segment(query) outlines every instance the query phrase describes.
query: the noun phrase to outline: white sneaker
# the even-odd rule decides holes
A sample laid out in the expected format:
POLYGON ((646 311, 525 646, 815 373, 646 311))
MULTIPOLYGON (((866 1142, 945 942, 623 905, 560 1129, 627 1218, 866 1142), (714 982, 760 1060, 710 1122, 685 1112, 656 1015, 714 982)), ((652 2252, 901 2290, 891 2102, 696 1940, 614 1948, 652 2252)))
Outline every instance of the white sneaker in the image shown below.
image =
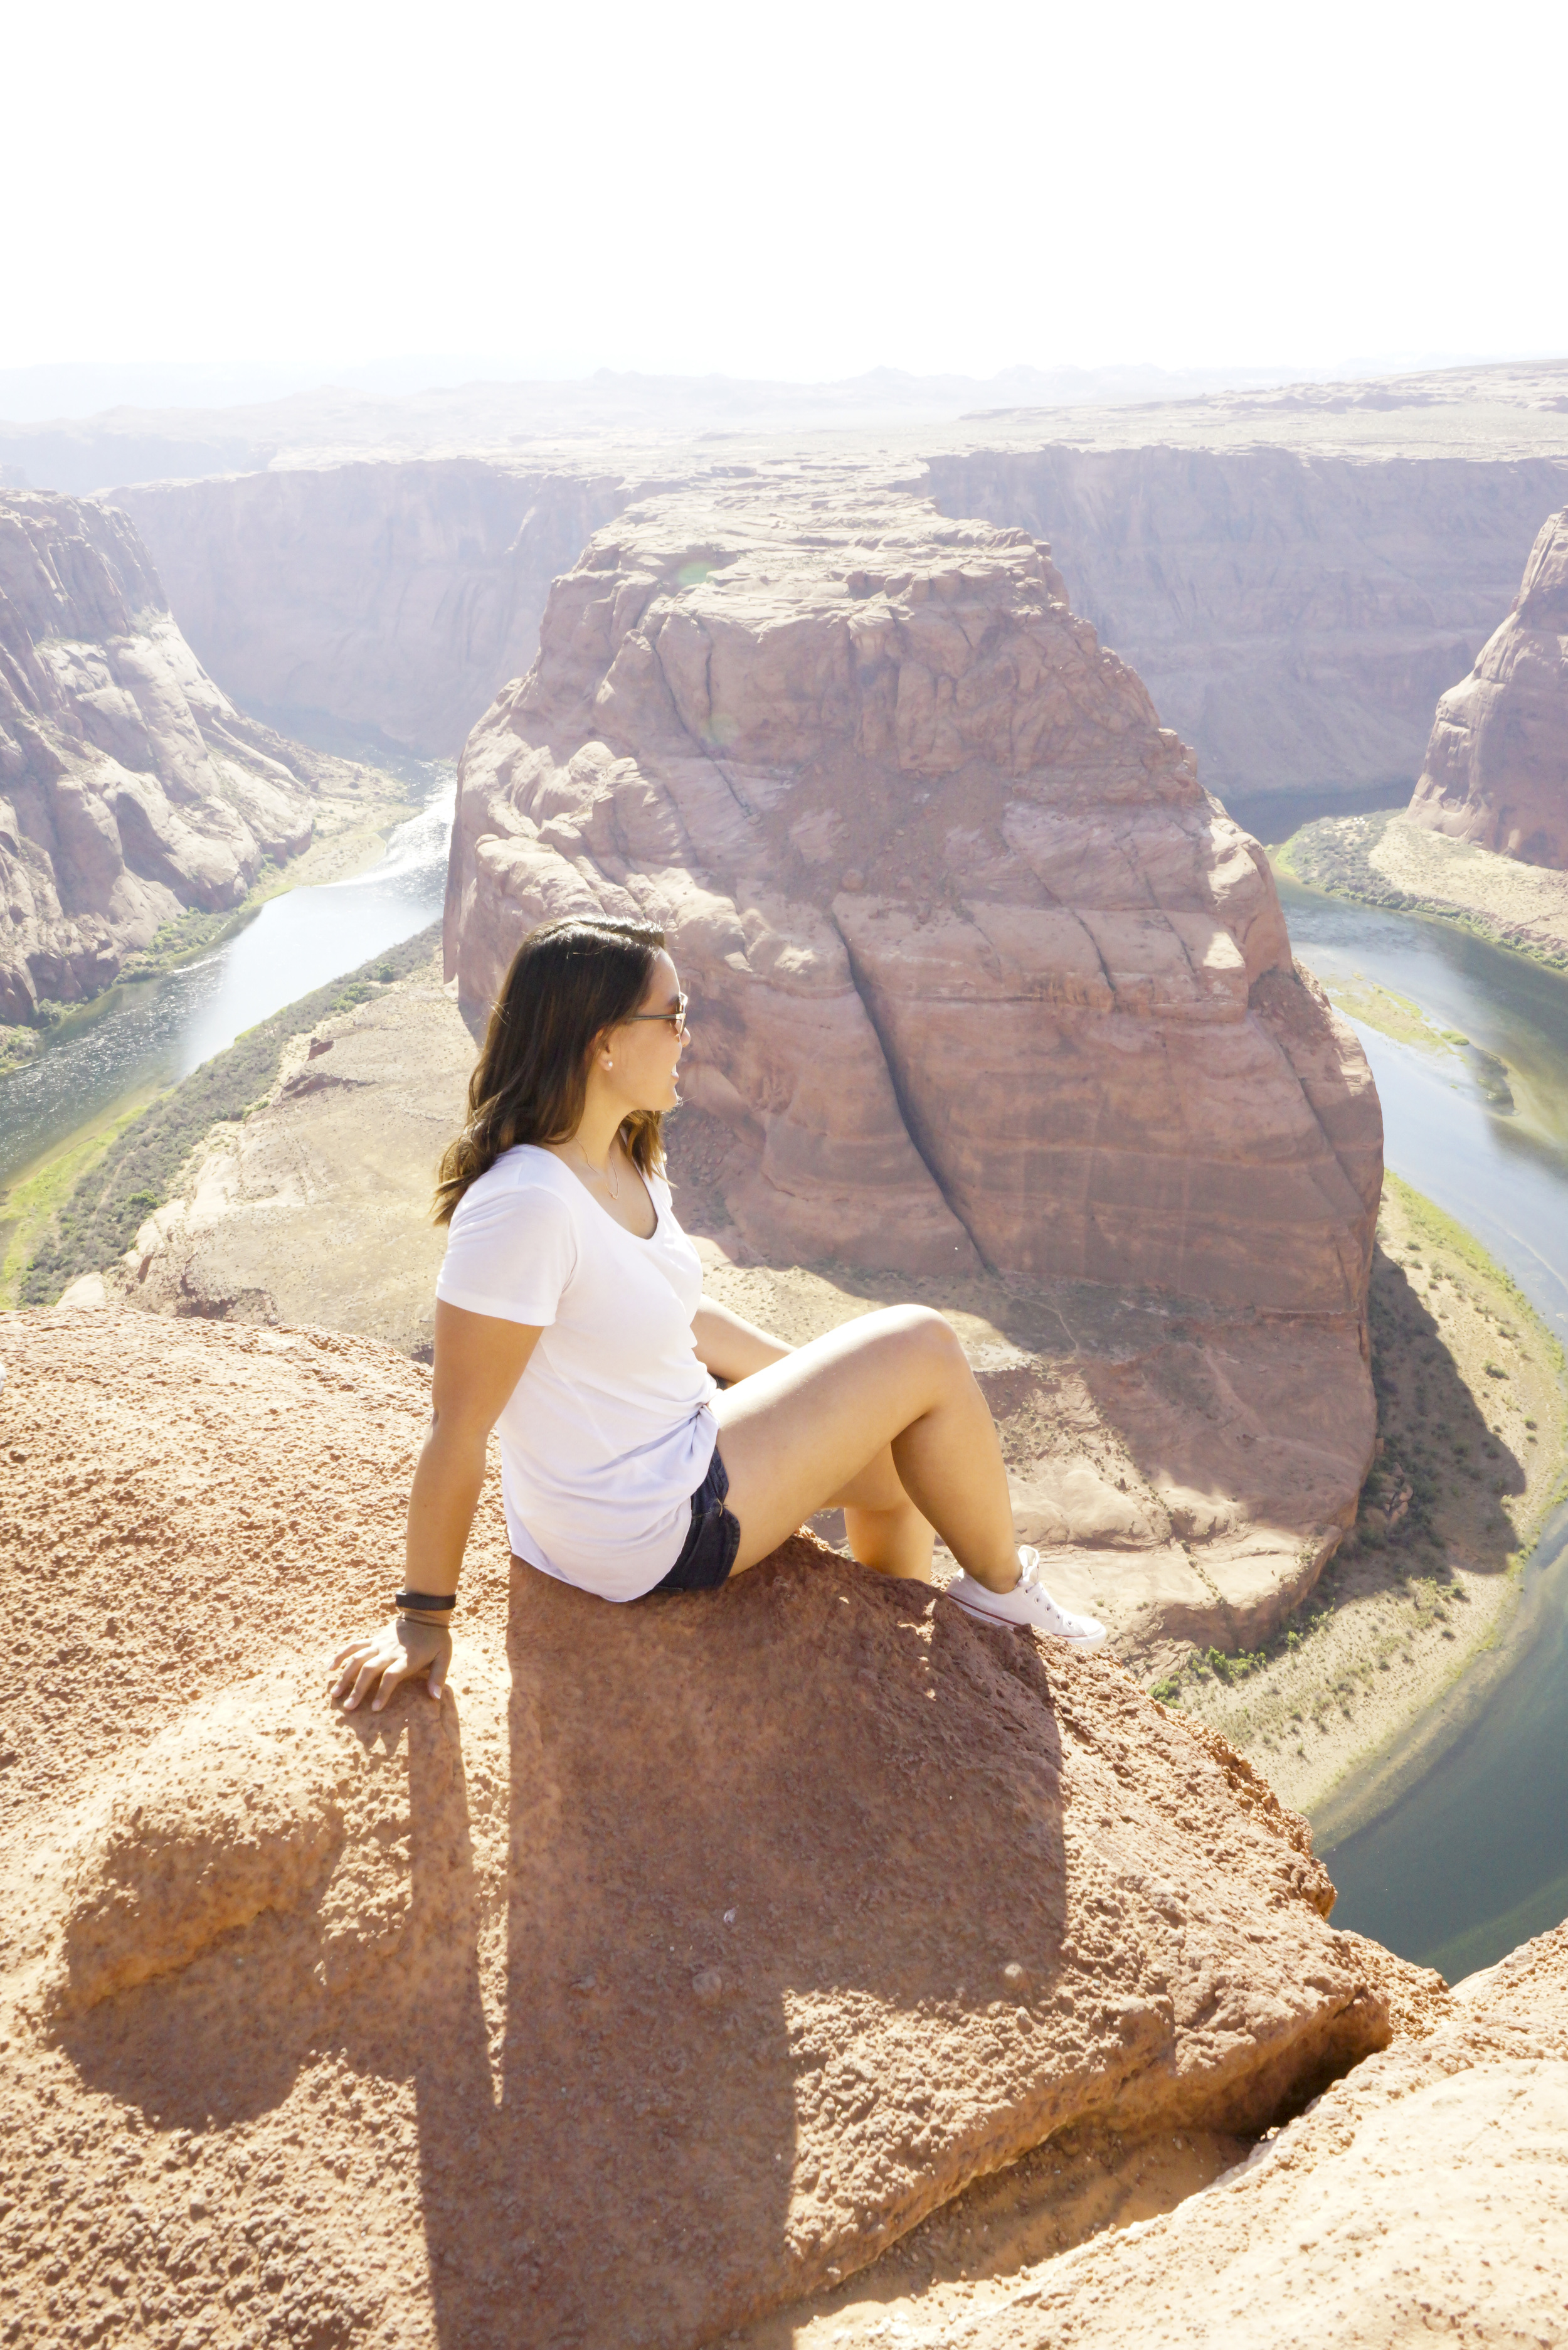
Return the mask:
POLYGON ((1054 1600, 1040 1580, 1040 1558, 1034 1548, 1024 1544, 1019 1551, 1021 1575, 1012 1590, 997 1594, 961 1571, 945 1594, 973 1617, 1001 1624, 1030 1627, 1047 1635, 1085 1646, 1096 1645, 1106 1638, 1105 1627, 1091 1617, 1071 1613, 1054 1600))

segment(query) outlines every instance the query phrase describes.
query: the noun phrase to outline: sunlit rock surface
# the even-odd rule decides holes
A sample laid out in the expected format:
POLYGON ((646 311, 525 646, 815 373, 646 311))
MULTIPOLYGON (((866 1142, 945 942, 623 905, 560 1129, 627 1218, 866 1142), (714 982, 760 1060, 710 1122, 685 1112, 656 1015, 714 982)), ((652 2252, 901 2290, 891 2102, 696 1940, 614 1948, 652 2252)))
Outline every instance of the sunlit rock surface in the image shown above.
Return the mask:
POLYGON ((324 1690, 334 1646, 385 1609, 429 1376, 383 1345, 327 1333, 64 1308, 6 1316, 0 1425, 9 1464, 0 1586, 27 1708, 14 1718, 0 1843, 0 2193, 26 2218, 4 2278, 21 2338, 66 2341, 87 2307, 104 2343, 176 2339, 216 2308, 254 2334, 389 2345, 696 2344, 871 2258, 969 2180, 1091 2115, 1118 2128, 1259 2133, 1388 2037, 1379 1966, 1324 1920, 1331 1892, 1303 1828, 1222 1743, 1163 1712, 1112 1662, 976 1625, 929 1588, 885 1582, 801 1538, 720 1593, 616 1608, 508 1563, 494 1478, 481 1499, 448 1698, 407 1692, 380 1715, 334 1712, 324 1690))
POLYGON ((887 2318, 898 2315, 898 2342, 927 2350, 1114 2350, 1137 2340, 1190 2350, 1302 2350, 1321 2343, 1378 2350, 1438 2337, 1494 2345, 1561 2342, 1568 2315, 1568 2192, 1562 2151, 1568 2125, 1568 1928, 1557 1928, 1432 2005, 1425 2028, 1362 2064, 1212 2189, 1141 2227, 1112 2232, 1061 2258, 975 2289, 971 2309, 929 2328, 917 2307, 863 2309, 822 2329, 802 2327, 792 2338, 807 2350, 828 2339, 850 2350, 887 2339, 887 2318))
POLYGON ((145 536, 190 643, 226 690, 282 724, 343 725, 426 756, 452 757, 500 685, 532 661, 548 585, 631 494, 625 478, 580 456, 556 470, 464 457, 324 464, 210 481, 149 484, 110 493, 145 536))

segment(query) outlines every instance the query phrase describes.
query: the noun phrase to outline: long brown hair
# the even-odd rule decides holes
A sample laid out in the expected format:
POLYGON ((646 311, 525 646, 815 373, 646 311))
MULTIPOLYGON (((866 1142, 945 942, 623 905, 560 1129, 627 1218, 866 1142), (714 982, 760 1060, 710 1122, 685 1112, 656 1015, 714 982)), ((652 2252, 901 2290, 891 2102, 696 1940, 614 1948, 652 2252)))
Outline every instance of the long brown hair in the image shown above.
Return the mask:
MULTIPOLYGON (((639 1009, 665 933, 652 924, 621 917, 568 916, 546 922, 531 931, 519 947, 490 1014, 484 1042, 469 1084, 467 1122, 441 1159, 432 1215, 436 1223, 447 1223, 467 1188, 506 1150, 520 1144, 548 1144, 567 1140, 582 1120, 591 1054, 603 1033, 639 1009)), ((642 1174, 661 1170, 663 1160, 659 1112, 639 1111, 629 1114, 618 1131, 622 1144, 642 1174)))

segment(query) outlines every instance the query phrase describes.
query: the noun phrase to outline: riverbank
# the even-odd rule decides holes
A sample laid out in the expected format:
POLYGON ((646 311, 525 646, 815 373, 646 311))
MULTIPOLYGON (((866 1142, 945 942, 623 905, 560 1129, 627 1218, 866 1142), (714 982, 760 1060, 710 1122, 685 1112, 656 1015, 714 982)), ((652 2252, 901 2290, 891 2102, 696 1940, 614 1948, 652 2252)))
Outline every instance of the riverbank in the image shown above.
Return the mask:
POLYGON ((1231 1658, 1193 1650, 1178 1670, 1155 1683, 1155 1694, 1210 1723, 1247 1754, 1292 1808, 1316 1814, 1346 1776, 1397 1742, 1484 1653, 1503 1642, 1519 1596, 1521 1566, 1568 1473, 1568 1400, 1562 1348, 1511 1280, 1467 1232, 1391 1174, 1380 1212, 1369 1313, 1379 1448, 1355 1529, 1328 1565, 1306 1604, 1265 1648, 1231 1658))
POLYGON ((251 889, 237 906, 214 911, 191 907, 160 930, 148 947, 127 956, 113 982, 98 995, 78 1004, 41 1001, 39 1020, 32 1024, 0 1023, 0 1080, 61 1038, 78 1032, 112 1010, 123 989, 162 975, 217 950, 244 929, 269 901, 297 888, 324 886, 352 878, 372 867, 384 854, 389 833, 419 807, 421 795, 411 783, 380 770, 360 764, 343 790, 317 789, 312 839, 300 855, 281 863, 265 858, 251 889))
POLYGON ((0 1196, 0 1308, 54 1303, 75 1280, 113 1268, 143 1224, 177 1194, 188 1161, 202 1153, 216 1132, 242 1122, 275 1087, 288 1043, 301 1033, 350 1012, 428 965, 438 948, 439 933, 433 925, 255 1025, 179 1083, 107 1114, 67 1139, 0 1196))
POLYGON ((1568 874, 1534 866, 1432 832, 1397 809, 1353 816, 1323 817, 1300 828, 1270 856, 1276 868, 1308 887, 1385 910, 1438 918, 1560 972, 1568 970, 1568 874))

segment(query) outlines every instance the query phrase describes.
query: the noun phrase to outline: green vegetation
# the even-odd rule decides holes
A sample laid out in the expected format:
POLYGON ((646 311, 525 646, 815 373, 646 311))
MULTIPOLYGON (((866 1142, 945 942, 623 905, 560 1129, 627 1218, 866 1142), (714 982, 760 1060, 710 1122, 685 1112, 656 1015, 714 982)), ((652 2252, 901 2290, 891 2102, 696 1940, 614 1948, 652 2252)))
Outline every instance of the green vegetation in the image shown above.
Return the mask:
POLYGON ((1181 1704, 1184 1692, 1206 1683, 1235 1688, 1277 1659, 1294 1653, 1328 1611, 1310 1607, 1256 1651, 1229 1654, 1212 1647, 1202 1650, 1193 1647, 1168 1677, 1151 1685, 1150 1694, 1167 1704, 1181 1704))
POLYGON ((268 899, 297 885, 297 859, 286 864, 265 858, 252 887, 239 907, 215 912, 188 907, 160 929, 148 947, 127 957, 119 975, 120 982, 154 977, 218 946, 247 924, 268 899))
POLYGON ((1349 1017, 1422 1051, 1437 1053, 1467 1041, 1437 1028, 1412 1000, 1357 974, 1350 983, 1330 984, 1328 991, 1336 1008, 1349 1017))
MULTIPOLYGON (((1346 1712, 1358 1685, 1374 1686, 1377 1673, 1390 1670, 1397 1658, 1408 1660, 1410 1634, 1438 1627, 1448 1638, 1450 1608, 1469 1605, 1468 1593, 1439 1571, 1419 1574, 1400 1564, 1393 1569, 1393 1584, 1406 1603, 1406 1616, 1378 1625, 1361 1655, 1334 1659, 1335 1668, 1305 1700, 1306 1710, 1319 1724, 1333 1707, 1346 1712)), ((1151 1694, 1167 1703, 1180 1704, 1187 1692, 1201 1693, 1206 1689, 1234 1689, 1282 1659, 1299 1657, 1310 1672, 1316 1651, 1334 1625, 1339 1604, 1333 1565, 1326 1570, 1319 1590, 1273 1638, 1256 1651, 1229 1655, 1215 1648, 1191 1649, 1165 1679, 1151 1685, 1151 1694)), ((1290 1710, 1292 1724, 1304 1720, 1301 1706, 1290 1710)), ((1271 1721, 1278 1714, 1277 1701, 1268 1711, 1271 1721)))
MULTIPOLYGON (((1389 823, 1404 816, 1405 810, 1394 809, 1348 817, 1325 816, 1303 827, 1271 856, 1277 869, 1307 887, 1357 902, 1403 913, 1435 918, 1558 972, 1568 971, 1568 948, 1553 948, 1520 933, 1519 925, 1447 898, 1422 896, 1398 888, 1370 860, 1389 823)), ((1455 1033, 1445 1033, 1445 1041, 1459 1045, 1469 1042, 1455 1033)))
POLYGON ((1324 816, 1302 827, 1274 855, 1279 868, 1308 887, 1404 912, 1441 912, 1449 910, 1437 903, 1428 904, 1397 888, 1369 861, 1392 816, 1401 811, 1387 810, 1350 817, 1324 816))
MULTIPOLYGON (((1495 1290, 1503 1293, 1518 1316, 1545 1351, 1560 1381, 1568 1369, 1561 1345, 1537 1314, 1516 1282, 1468 1230, 1390 1170, 1384 1178, 1384 1196, 1398 1205, 1412 1237, 1406 1253, 1417 1258, 1438 1248, 1457 1259, 1495 1290)), ((1518 1338, 1520 1332, 1499 1323, 1505 1336, 1518 1338)), ((1486 1315, 1490 1311, 1483 1302, 1479 1309, 1486 1315)))
POLYGON ((0 1078, 28 1062, 39 1048, 40 1038, 36 1030, 22 1024, 0 1023, 0 1078))
POLYGON ((176 1176, 213 1125, 241 1118, 269 1093, 289 1038, 349 1009, 426 962, 439 941, 439 923, 286 1008, 246 1033, 142 1110, 131 1112, 88 1142, 78 1141, 29 1181, 42 1187, 28 1216, 17 1215, 23 1185, 7 1203, 6 1216, 32 1243, 15 1273, 8 1257, 4 1298, 23 1305, 51 1304, 80 1274, 106 1269, 130 1246, 142 1222, 171 1196, 176 1176))
POLYGON ((117 1107, 51 1153, 0 1197, 0 1308, 14 1305, 40 1232, 49 1228, 84 1172, 98 1160, 146 1107, 144 1098, 117 1107))

